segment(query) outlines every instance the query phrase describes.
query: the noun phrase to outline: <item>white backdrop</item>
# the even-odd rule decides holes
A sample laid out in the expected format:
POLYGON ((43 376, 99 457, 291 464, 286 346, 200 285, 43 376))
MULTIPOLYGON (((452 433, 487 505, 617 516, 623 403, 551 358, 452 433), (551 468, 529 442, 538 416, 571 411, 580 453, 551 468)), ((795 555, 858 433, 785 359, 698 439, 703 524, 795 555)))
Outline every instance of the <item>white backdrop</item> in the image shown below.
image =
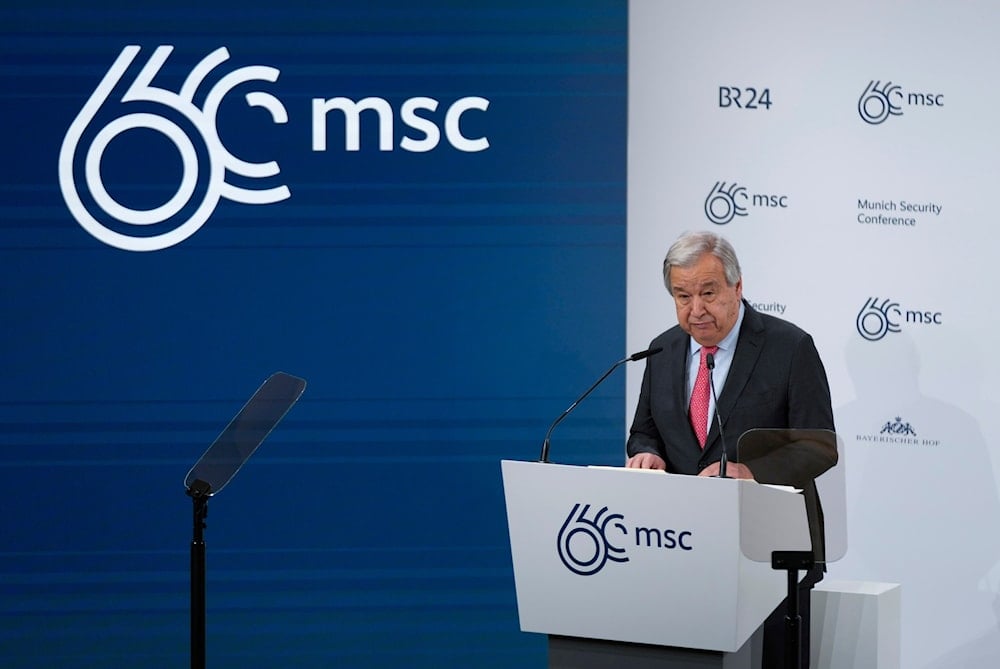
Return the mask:
MULTIPOLYGON (((1000 4, 985 2, 841 2, 823 7, 794 2, 630 2, 629 127, 628 351, 642 350, 653 336, 677 322, 661 277, 662 256, 683 230, 711 229, 732 241, 743 265, 745 297, 761 310, 797 323, 813 334, 830 378, 847 479, 848 555, 830 568, 830 578, 897 582, 903 585, 903 667, 1000 667, 1000 447, 994 437, 1000 429, 1000 349, 992 341, 1000 325, 992 300, 996 184, 1000 181, 1000 131, 1000 4), (734 202, 741 215, 727 216, 734 202)), ((628 371, 627 414, 634 412, 643 367, 633 364, 628 371)))

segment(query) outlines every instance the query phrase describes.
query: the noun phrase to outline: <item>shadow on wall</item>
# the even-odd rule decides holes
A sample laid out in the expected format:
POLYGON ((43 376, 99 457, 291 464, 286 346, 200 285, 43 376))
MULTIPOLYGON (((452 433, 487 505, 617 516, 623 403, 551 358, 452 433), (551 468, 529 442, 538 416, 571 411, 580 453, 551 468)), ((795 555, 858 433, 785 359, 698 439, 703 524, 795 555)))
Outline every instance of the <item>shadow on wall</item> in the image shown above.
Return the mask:
POLYGON ((902 667, 1000 667, 1000 607, 997 596, 1000 573, 1000 501, 987 447, 978 419, 958 406, 923 393, 919 385, 920 357, 913 340, 904 332, 873 343, 854 336, 845 350, 848 370, 855 387, 856 400, 836 409, 837 427, 846 449, 849 547, 846 559, 830 571, 838 577, 902 583, 902 667))

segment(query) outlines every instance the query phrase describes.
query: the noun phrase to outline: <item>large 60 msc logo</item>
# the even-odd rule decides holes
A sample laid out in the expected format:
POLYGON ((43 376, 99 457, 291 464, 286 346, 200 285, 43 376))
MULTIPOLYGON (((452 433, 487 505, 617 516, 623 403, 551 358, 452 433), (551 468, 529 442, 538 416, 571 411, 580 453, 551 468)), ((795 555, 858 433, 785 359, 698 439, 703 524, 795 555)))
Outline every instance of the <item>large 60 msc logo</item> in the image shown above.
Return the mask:
MULTIPOLYGON (((222 199, 250 205, 272 204, 291 197, 288 185, 254 188, 255 182, 277 178, 281 171, 277 161, 249 162, 234 155, 221 141, 216 118, 225 98, 235 88, 251 82, 275 83, 280 75, 279 69, 259 65, 242 67, 219 77, 216 69, 230 58, 227 48, 218 48, 195 65, 176 92, 152 84, 174 47, 159 45, 118 100, 112 97, 141 50, 132 44, 124 48, 68 129, 59 156, 59 184, 70 213, 88 233, 108 245, 130 251, 153 251, 168 248, 189 238, 208 220, 222 199), (109 147, 120 135, 133 130, 155 131, 170 141, 180 158, 181 174, 176 191, 161 204, 145 209, 120 202, 108 189, 102 174, 102 162, 109 147), (210 74, 216 82, 204 92, 210 74), (118 104, 125 113, 114 115, 118 104), (112 117, 99 131, 97 127, 112 117)), ((339 97, 312 99, 312 151, 327 151, 327 115, 334 110, 344 113, 344 151, 360 151, 360 117, 362 110, 377 113, 379 151, 392 151, 394 111, 386 100, 374 96, 357 101, 339 97)), ((404 136, 398 145, 403 151, 426 152, 438 147, 442 133, 428 113, 437 111, 438 101, 427 96, 405 100, 400 111, 400 121, 418 136, 404 136)), ((485 111, 490 101, 477 97, 464 97, 454 102, 446 111, 443 126, 447 142, 458 151, 481 152, 490 146, 486 137, 467 138, 459 127, 462 114, 470 110, 485 111)), ((288 124, 289 115, 281 101, 269 92, 257 90, 244 94, 247 106, 265 109, 274 124, 288 124)))
MULTIPOLYGON (((212 214, 221 198, 248 204, 267 204, 284 200, 291 195, 286 185, 256 191, 227 182, 227 171, 251 180, 276 176, 281 170, 276 162, 255 163, 243 161, 229 152, 220 140, 215 121, 219 107, 227 93, 237 86, 250 81, 275 82, 280 74, 277 69, 264 66, 242 67, 221 78, 208 92, 200 109, 193 101, 208 74, 230 57, 226 48, 217 49, 199 62, 185 80, 178 93, 150 85, 174 47, 159 46, 121 97, 120 103, 143 102, 163 105, 174 113, 161 115, 144 111, 120 115, 98 131, 83 152, 80 140, 139 53, 140 46, 125 47, 71 125, 64 140, 59 157, 59 177, 62 193, 72 215, 94 237, 111 246, 132 251, 151 251, 170 247, 193 235, 212 214), (165 203, 150 209, 136 209, 120 203, 108 191, 102 179, 101 162, 110 143, 121 134, 134 129, 149 129, 160 133, 172 142, 181 158, 182 176, 176 192, 165 203), (93 207, 99 208, 105 215, 127 225, 150 226, 185 218, 168 231, 148 236, 133 236, 108 228, 99 218, 93 207), (201 178, 198 152, 189 134, 170 117, 178 113, 193 126, 207 150, 207 179, 201 178), (74 167, 83 158, 83 180, 91 199, 84 203, 74 167), (195 198, 199 184, 203 184, 200 203, 191 212, 181 213, 195 198)), ((288 123, 287 113, 281 102, 271 94, 257 91, 246 94, 247 105, 265 108, 275 123, 288 123)))

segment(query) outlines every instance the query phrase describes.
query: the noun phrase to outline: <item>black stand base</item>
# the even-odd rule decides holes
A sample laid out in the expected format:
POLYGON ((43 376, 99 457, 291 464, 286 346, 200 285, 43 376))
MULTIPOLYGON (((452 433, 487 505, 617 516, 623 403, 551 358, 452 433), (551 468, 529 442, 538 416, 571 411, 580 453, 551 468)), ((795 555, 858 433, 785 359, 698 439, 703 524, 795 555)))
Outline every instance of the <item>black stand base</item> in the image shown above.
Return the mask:
POLYGON ((210 486, 202 480, 196 480, 187 491, 193 501, 193 535, 190 554, 191 588, 190 615, 190 653, 191 669, 205 669, 206 663, 206 557, 204 537, 205 521, 208 511, 207 503, 210 495, 210 486))
POLYGON ((802 650, 803 625, 800 613, 799 584, 799 571, 808 571, 815 566, 814 557, 812 551, 773 551, 772 556, 772 568, 776 570, 785 570, 787 574, 787 612, 785 618, 785 642, 784 669, 802 669, 803 661, 801 656, 802 650))
POLYGON ((548 669, 758 669, 761 663, 762 630, 758 629, 739 650, 734 653, 612 641, 552 635, 548 636, 548 669))

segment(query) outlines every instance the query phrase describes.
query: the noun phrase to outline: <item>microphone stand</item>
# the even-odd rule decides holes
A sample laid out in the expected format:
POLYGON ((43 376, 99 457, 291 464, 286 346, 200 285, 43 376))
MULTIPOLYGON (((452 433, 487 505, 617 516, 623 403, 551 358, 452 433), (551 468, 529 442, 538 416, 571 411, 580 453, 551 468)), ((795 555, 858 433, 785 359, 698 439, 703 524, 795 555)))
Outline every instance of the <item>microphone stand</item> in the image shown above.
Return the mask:
POLYGON ((190 659, 192 669, 205 669, 206 663, 206 554, 204 537, 205 521, 208 511, 208 500, 211 494, 211 485, 204 481, 196 479, 187 491, 193 502, 193 536, 190 548, 191 595, 190 608, 190 632, 191 636, 190 659))
POLYGON ((658 347, 633 354, 616 362, 554 421, 549 428, 544 438, 539 459, 539 462, 545 463, 549 463, 550 439, 551 435, 556 426, 570 414, 580 402, 584 399, 595 389, 616 369, 621 365, 627 362, 640 360, 662 351, 662 347, 658 347))
POLYGON ((598 386, 619 366, 631 359, 627 357, 616 362, 593 384, 554 421, 549 428, 544 438, 539 461, 543 463, 549 463, 550 437, 555 427, 571 413, 580 402, 584 399, 598 386))
POLYGON ((728 478, 727 473, 728 456, 721 416, 719 412, 719 405, 714 383, 714 374, 715 362, 713 354, 707 352, 706 359, 706 364, 709 374, 709 381, 712 394, 716 409, 715 412, 719 429, 722 452, 719 463, 719 471, 718 478, 728 478))
POLYGON ((785 669, 801 669, 803 664, 801 655, 803 635, 809 632, 803 628, 800 606, 798 580, 799 569, 807 571, 815 566, 814 554, 810 551, 772 551, 772 568, 776 570, 783 570, 787 572, 787 595, 786 604, 787 608, 785 618, 784 663, 785 669))

